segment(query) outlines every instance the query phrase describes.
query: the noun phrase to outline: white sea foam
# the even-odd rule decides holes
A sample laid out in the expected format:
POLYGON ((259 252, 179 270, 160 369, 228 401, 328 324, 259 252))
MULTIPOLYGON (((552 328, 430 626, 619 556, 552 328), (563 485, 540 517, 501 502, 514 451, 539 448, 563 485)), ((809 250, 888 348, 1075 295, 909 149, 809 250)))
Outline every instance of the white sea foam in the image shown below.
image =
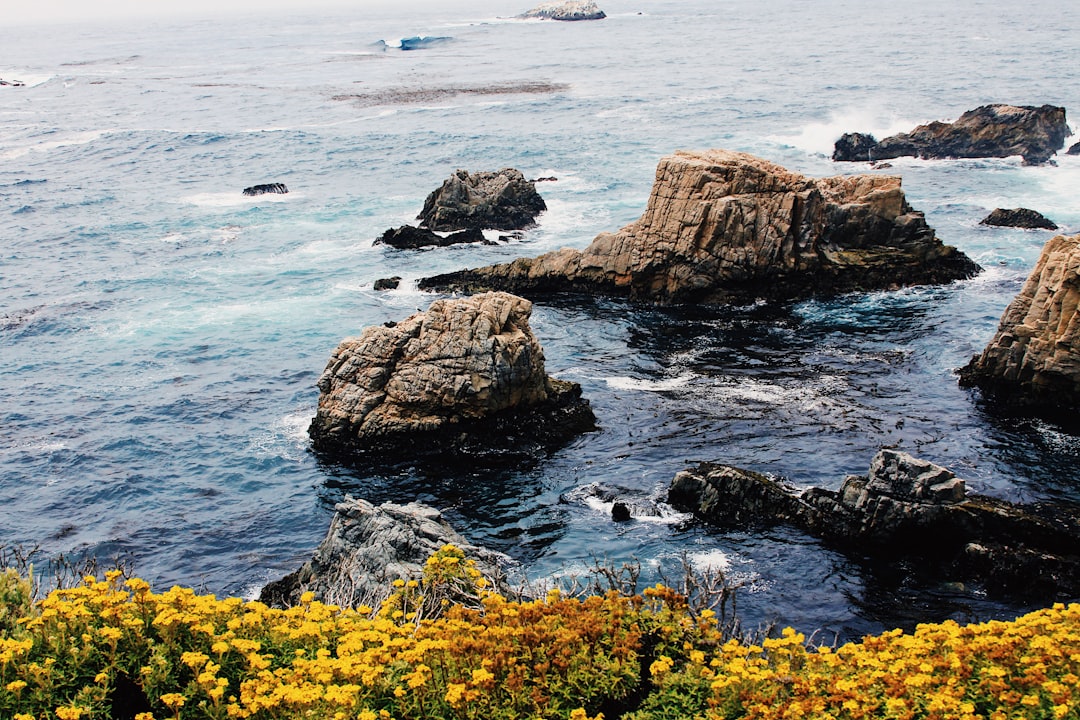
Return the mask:
POLYGON ((661 380, 652 380, 622 376, 618 376, 605 378, 607 385, 613 389, 624 390, 634 390, 652 392, 670 391, 684 387, 693 379, 692 375, 687 374, 678 377, 661 380))
POLYGON ((717 547, 713 549, 701 551, 688 554, 687 558, 693 568, 699 571, 718 571, 726 573, 732 568, 732 561, 730 555, 717 547))
POLYGON ((46 153, 59 148, 89 144, 114 131, 110 130, 97 130, 65 133, 61 133, 57 136, 51 135, 46 139, 36 141, 32 138, 23 138, 18 140, 18 147, 0 147, 0 158, 9 160, 19 158, 32 153, 46 153))
POLYGON ((246 196, 239 190, 227 192, 211 192, 197 193, 179 198, 177 202, 204 207, 229 207, 270 203, 279 203, 286 202, 297 197, 296 193, 281 194, 271 193, 255 196, 246 196))
POLYGON ((769 140, 801 149, 810 153, 831 155, 836 141, 845 133, 852 132, 870 133, 879 139, 901 132, 908 131, 920 123, 904 118, 891 117, 871 109, 848 109, 832 113, 827 120, 808 123, 792 133, 767 136, 769 140))

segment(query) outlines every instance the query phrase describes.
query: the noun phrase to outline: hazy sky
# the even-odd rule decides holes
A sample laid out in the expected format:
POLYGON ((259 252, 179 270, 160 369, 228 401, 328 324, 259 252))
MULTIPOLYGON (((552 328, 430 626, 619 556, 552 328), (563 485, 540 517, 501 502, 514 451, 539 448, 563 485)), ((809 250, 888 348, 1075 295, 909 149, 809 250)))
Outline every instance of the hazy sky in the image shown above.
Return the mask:
POLYGON ((19 0, 7 4, 0 14, 0 26, 6 26, 45 23, 64 23, 183 15, 204 16, 261 12, 270 13, 291 9, 299 11, 324 7, 352 7, 357 9, 391 5, 398 6, 415 6, 418 10, 427 6, 438 7, 438 0, 19 0))

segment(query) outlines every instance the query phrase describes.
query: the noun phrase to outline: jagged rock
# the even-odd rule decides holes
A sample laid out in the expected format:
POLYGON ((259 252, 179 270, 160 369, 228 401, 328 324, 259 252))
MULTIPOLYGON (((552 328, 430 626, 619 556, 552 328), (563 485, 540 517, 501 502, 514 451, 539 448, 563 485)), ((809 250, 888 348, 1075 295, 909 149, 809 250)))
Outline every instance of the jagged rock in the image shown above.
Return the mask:
POLYGON ((583 251, 564 249, 529 259, 421 279, 419 288, 472 292, 494 288, 533 297, 560 292, 618 295, 664 303, 716 303, 758 299, 782 299, 948 281, 973 275, 979 267, 953 247, 942 245, 921 214, 907 205, 898 176, 867 175, 812 179, 751 155, 722 150, 682 152, 661 159, 645 214, 636 222, 613 234, 602 233, 583 251))
POLYGON ((485 456, 512 459, 558 445, 575 435, 595 428, 595 418, 578 384, 550 378, 545 371, 543 350, 530 329, 531 302, 505 293, 490 293, 462 299, 435 301, 428 310, 396 323, 366 328, 360 337, 346 339, 336 348, 318 382, 320 393, 317 413, 308 430, 315 448, 324 452, 375 458, 415 460, 427 456, 447 458, 485 456))
POLYGON ((315 551, 311 559, 298 570, 281 579, 267 584, 260 592, 260 601, 273 606, 290 606, 298 603, 302 593, 312 591, 318 601, 352 607, 364 604, 375 607, 387 596, 395 579, 420 579, 425 560, 446 544, 453 544, 465 552, 496 590, 505 592, 506 586, 498 555, 470 544, 445 522, 438 510, 415 502, 404 505, 385 503, 378 506, 361 499, 348 499, 337 505, 326 536, 315 551))
POLYGON ((243 195, 248 196, 256 196, 264 194, 286 194, 289 192, 286 186, 281 183, 272 183, 268 184, 261 184, 248 187, 243 190, 243 195))
POLYGON ((1080 298, 1080 235, 1068 236, 1060 235, 1049 240, 1044 247, 1035 267, 1020 292, 1004 312, 997 331, 985 349, 960 371, 961 385, 979 386, 1007 407, 1027 409, 1068 418, 1080 407, 1080 316, 1076 311, 1080 298))
POLYGON ((422 212, 418 216, 421 225, 435 231, 451 231, 469 229, 481 229, 516 230, 531 227, 539 214, 547 209, 546 204, 535 189, 535 183, 525 179, 520 171, 509 167, 495 172, 471 173, 465 170, 458 170, 426 198, 422 212))
POLYGON ((873 161, 905 156, 925 158, 974 158, 1022 156, 1026 164, 1041 164, 1047 162, 1055 152, 1064 146, 1064 140, 1070 133, 1066 120, 1065 108, 1048 105, 1039 107, 990 104, 965 112, 953 123, 936 121, 917 127, 909 133, 901 133, 877 142, 872 136, 860 133, 846 133, 836 142, 832 159, 838 161, 873 161))
POLYGON ((373 244, 385 244, 398 249, 417 249, 425 247, 442 247, 456 244, 473 243, 487 243, 482 231, 478 229, 468 229, 442 236, 426 228, 420 228, 407 225, 386 230, 373 244))
POLYGON ((945 468, 898 451, 882 450, 874 457, 867 476, 849 476, 837 492, 816 488, 800 493, 776 479, 734 467, 707 463, 675 475, 667 499, 675 508, 693 513, 705 522, 727 528, 781 524, 793 525, 824 539, 844 552, 888 560, 916 558, 925 572, 956 580, 976 581, 995 594, 1027 596, 1073 596, 1080 590, 1080 508, 1065 503, 1043 503, 1023 506, 980 495, 967 495, 965 482, 945 468))
POLYGON ((373 285, 373 289, 376 291, 383 291, 396 289, 400 286, 401 276, 394 276, 390 278, 381 278, 376 280, 373 285))
POLYGON ((596 20, 605 18, 606 14, 592 0, 571 0, 564 2, 552 2, 544 3, 524 13, 518 17, 525 19, 536 18, 569 21, 596 20))
POLYGON ((980 224, 992 226, 1012 227, 1030 229, 1038 229, 1057 230, 1058 226, 1039 212, 1025 208, 1006 209, 996 207, 980 224))

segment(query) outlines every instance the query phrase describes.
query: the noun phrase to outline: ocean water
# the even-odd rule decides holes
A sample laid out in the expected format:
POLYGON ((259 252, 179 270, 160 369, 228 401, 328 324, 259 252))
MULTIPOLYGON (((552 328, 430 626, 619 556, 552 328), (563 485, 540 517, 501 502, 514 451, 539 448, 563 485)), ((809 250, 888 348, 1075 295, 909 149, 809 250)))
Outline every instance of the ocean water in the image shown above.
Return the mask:
POLYGON ((845 0, 605 0, 602 23, 514 21, 527 4, 454 1, 424 8, 408 3, 285 15, 0 29, 0 77, 27 83, 0 90, 0 543, 107 560, 122 556, 159 588, 178 582, 222 594, 247 594, 301 565, 324 534, 335 502, 346 496, 432 503, 471 541, 506 553, 531 580, 578 572, 598 559, 674 569, 683 557, 742 582, 737 605, 746 625, 773 622, 850 637, 923 620, 1009 617, 1028 606, 986 599, 974 588, 928 587, 832 551, 791 529, 718 533, 671 512, 618 525, 581 489, 600 482, 643 501, 661 499, 674 473, 700 461, 720 461, 779 476, 799 486, 837 487, 886 444, 948 466, 979 492, 1015 500, 1080 499, 1078 434, 1050 423, 997 418, 974 392, 958 388, 954 371, 985 345, 1051 232, 981 228, 978 221, 996 206, 1037 208, 1069 232, 1080 232, 1080 157, 1058 156, 1056 166, 1023 167, 1018 159, 892 162, 911 202, 943 237, 986 268, 970 282, 780 305, 715 308, 658 308, 605 299, 537 302, 532 321, 553 375, 581 383, 601 427, 526 468, 376 471, 325 464, 310 452, 305 432, 318 400, 315 381, 336 343, 372 324, 404 318, 437 298, 413 289, 418 277, 589 242, 642 214, 659 158, 675 150, 719 147, 747 151, 814 176, 869 171, 829 160, 833 141, 844 131, 894 132, 991 102, 1061 105, 1080 113, 1079 6, 1054 0, 864 4, 845 0), (409 252, 371 245, 385 229, 412 221, 427 195, 456 169, 502 169, 559 179, 537 186, 550 207, 536 227, 510 243, 409 252), (289 194, 245 198, 242 187, 285 182, 289 194), (450 38, 410 52, 399 47, 409 37, 450 38), (374 279, 403 276, 402 289, 376 293, 374 279))

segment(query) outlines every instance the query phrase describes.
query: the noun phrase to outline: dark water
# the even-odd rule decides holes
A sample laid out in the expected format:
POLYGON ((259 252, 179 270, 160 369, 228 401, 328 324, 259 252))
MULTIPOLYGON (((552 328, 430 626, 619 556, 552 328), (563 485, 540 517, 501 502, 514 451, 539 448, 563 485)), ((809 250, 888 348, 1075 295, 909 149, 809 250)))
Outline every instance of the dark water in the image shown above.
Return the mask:
POLYGON ((0 541, 40 546, 44 552, 132 556, 140 573, 161 587, 175 582, 246 595, 303 562, 324 533, 334 503, 348 493, 377 501, 418 499, 438 506, 471 541, 506 552, 534 580, 575 571, 598 557, 671 567, 684 555, 745 582, 738 604, 747 624, 775 622, 852 635, 925 619, 1012 616, 1025 606, 987 601, 972 589, 928 586, 842 556, 793 531, 718 533, 674 514, 617 525, 579 490, 598 481, 642 500, 660 500, 675 472, 701 461, 720 461, 780 476, 800 486, 838 487, 846 474, 864 472, 880 446, 894 446, 954 469, 976 491, 1016 500, 1079 499, 1076 431, 1040 421, 1002 418, 956 383, 955 370, 986 343, 1050 233, 983 228, 977 222, 994 207, 1035 207, 1071 232, 1080 229, 1080 158, 1060 157, 1056 167, 1023 168, 1018 160, 895 161, 910 201, 938 232, 987 268, 967 283, 788 305, 664 309, 582 297, 536 305, 532 321, 553 375, 582 383, 601 427, 528 467, 463 471, 459 468, 375 470, 329 464, 309 452, 305 431, 318 399, 314 381, 340 338, 427 307, 435 297, 412 289, 418 277, 586 243, 639 217, 659 158, 677 149, 719 147, 748 151, 814 176, 866 170, 829 161, 832 141, 848 129, 886 134, 991 102, 1080 106, 1073 75, 1080 49, 1070 38, 1080 10, 1054 2, 955 4, 908 2, 868 8, 851 2, 613 2, 602 23, 560 24, 499 19, 520 10, 494 2, 421 9, 406 4, 364 13, 41 30, 0 29, 5 77, 27 81, 27 88, 0 88, 0 541), (559 180, 539 186, 549 206, 538 227, 508 245, 404 252, 370 244, 384 229, 411 221, 426 195, 457 167, 480 170, 508 167, 559 180), (242 187, 283 181, 288 195, 243 197, 242 187), (403 53, 398 40, 416 35, 453 39, 403 53), (375 278, 404 276, 402 290, 374 293, 375 278))

